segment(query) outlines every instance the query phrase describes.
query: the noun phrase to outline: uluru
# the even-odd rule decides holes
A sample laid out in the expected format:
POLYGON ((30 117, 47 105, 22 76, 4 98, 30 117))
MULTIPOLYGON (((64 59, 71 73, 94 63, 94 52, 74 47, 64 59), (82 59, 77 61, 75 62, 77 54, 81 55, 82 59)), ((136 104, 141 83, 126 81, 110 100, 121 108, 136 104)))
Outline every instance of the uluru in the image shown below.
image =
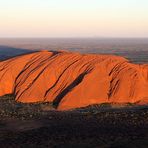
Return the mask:
POLYGON ((83 107, 90 105, 104 103, 140 103, 144 104, 148 103, 148 64, 135 64, 131 63, 126 59, 120 56, 96 54, 83 54, 72 52, 63 52, 65 51, 57 52, 53 51, 53 52, 42 50, 44 51, 36 52, 16 57, 0 62, 0 96, 7 94, 14 94, 16 101, 25 103, 40 102, 50 102, 59 110, 66 110, 83 107))

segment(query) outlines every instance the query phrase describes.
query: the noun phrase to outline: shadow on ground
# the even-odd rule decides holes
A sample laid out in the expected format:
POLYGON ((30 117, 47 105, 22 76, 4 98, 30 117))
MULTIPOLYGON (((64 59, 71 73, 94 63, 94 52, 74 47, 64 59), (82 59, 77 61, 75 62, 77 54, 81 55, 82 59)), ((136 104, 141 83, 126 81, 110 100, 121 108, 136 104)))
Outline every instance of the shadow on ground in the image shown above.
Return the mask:
POLYGON ((43 104, 26 104, 15 102, 15 97, 12 95, 7 95, 0 98, 0 148, 26 148, 24 147, 32 148, 36 147, 37 148, 47 147, 52 148, 144 148, 148 147, 148 106, 138 107, 133 107, 112 109, 107 107, 108 108, 90 107, 86 108, 60 112, 52 109, 50 111, 50 104, 47 103, 43 104))
POLYGON ((31 53, 36 51, 32 50, 20 48, 17 48, 6 46, 0 45, 0 58, 1 62, 3 60, 5 60, 12 57, 24 54, 26 54, 31 53))

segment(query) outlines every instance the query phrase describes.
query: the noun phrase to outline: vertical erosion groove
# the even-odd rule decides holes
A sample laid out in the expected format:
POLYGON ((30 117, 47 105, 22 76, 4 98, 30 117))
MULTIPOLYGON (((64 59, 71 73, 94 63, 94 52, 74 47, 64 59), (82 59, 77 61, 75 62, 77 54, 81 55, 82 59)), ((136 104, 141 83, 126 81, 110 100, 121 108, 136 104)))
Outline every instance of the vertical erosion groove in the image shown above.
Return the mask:
POLYGON ((82 81, 86 75, 87 74, 89 73, 87 72, 85 72, 81 74, 70 84, 59 94, 57 96, 53 102, 53 106, 56 108, 57 108, 59 104, 64 97, 65 95, 66 97, 66 93, 67 94, 75 87, 82 82, 82 81))

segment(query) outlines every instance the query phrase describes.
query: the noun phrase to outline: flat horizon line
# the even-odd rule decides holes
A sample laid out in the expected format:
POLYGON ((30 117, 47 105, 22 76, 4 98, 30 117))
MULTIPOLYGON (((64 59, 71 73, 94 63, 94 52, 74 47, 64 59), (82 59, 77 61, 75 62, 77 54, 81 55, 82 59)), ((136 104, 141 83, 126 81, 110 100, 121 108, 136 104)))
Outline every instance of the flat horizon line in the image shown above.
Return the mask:
POLYGON ((0 37, 0 39, 148 39, 148 37, 0 37))

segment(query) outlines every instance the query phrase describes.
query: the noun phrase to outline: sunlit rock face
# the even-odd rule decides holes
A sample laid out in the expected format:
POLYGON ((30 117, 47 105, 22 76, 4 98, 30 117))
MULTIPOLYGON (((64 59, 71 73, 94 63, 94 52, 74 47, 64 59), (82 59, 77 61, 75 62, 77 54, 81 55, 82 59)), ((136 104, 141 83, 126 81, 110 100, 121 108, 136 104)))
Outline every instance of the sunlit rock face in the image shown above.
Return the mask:
POLYGON ((134 103, 136 102, 145 104, 148 103, 148 64, 138 65, 129 63, 127 59, 117 56, 109 55, 87 54, 83 54, 60 51, 62 52, 49 52, 45 50, 43 51, 34 53, 20 56, 12 58, 6 61, 0 62, 0 96, 7 94, 14 93, 17 101, 22 102, 28 103, 33 102, 52 102, 58 110, 66 110, 81 107, 83 107, 94 104, 107 103, 128 103, 126 102, 134 103))

